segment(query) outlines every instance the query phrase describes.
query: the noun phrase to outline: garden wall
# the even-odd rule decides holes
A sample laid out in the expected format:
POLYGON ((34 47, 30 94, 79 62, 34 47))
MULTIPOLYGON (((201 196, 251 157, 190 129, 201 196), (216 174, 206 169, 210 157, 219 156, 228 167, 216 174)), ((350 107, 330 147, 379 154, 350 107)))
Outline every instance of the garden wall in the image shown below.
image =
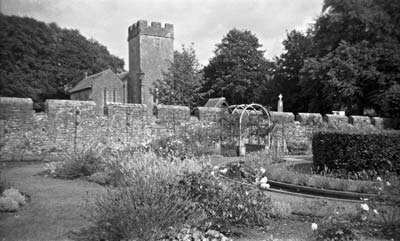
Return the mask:
MULTIPOLYGON (((23 98, 0 97, 0 160, 36 159, 43 157, 51 158, 58 157, 66 152, 80 151, 85 146, 95 143, 107 141, 115 146, 140 143, 144 145, 149 142, 152 136, 162 137, 167 136, 182 130, 182 126, 200 123, 227 123, 219 120, 226 117, 227 111, 220 108, 198 107, 198 118, 191 117, 189 107, 158 105, 155 109, 155 116, 149 116, 145 105, 137 104, 109 104, 104 109, 104 114, 99 114, 96 104, 90 101, 56 100, 47 100, 45 104, 45 112, 37 113, 33 112, 33 103, 31 99, 23 98)), ((296 117, 291 113, 271 112, 271 119, 275 126, 272 136, 285 139, 289 147, 290 143, 304 143, 304 145, 311 146, 311 137, 314 132, 324 125, 335 125, 339 122, 332 116, 325 117, 325 123, 321 114, 305 113, 299 113, 296 117)), ((374 117, 375 118, 351 116, 349 120, 345 117, 340 117, 340 123, 355 128, 368 128, 385 129, 393 127, 399 123, 391 119, 374 117)), ((220 126, 222 133, 226 126, 220 126)))

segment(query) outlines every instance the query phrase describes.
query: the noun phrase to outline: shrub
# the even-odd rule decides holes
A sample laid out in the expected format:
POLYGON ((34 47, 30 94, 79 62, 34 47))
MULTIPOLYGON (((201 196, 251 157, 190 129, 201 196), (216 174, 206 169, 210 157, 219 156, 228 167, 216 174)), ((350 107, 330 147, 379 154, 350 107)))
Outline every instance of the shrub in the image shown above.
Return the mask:
POLYGON ((215 154, 216 151, 214 147, 215 143, 221 139, 221 133, 215 124, 209 124, 203 123, 195 124, 192 123, 188 124, 183 124, 177 129, 173 135, 156 139, 154 139, 150 145, 153 151, 159 155, 163 157, 167 157, 171 156, 183 158, 197 156, 201 156, 206 155, 215 154))
POLYGON ((271 216, 273 217, 282 218, 286 218, 290 216, 292 212, 292 209, 289 203, 285 202, 277 201, 273 201, 272 203, 271 216))
POLYGON ((119 186, 132 186, 137 185, 144 180, 151 178, 155 182, 177 183, 185 172, 200 172, 203 166, 208 164, 205 159, 199 158, 190 158, 183 160, 177 157, 164 158, 160 157, 153 152, 135 151, 128 151, 122 152, 116 152, 112 155, 109 155, 107 159, 107 166, 106 170, 110 171, 112 177, 111 184, 119 186))
POLYGON ((290 141, 287 144, 287 148, 290 154, 295 155, 299 155, 308 153, 307 152, 309 147, 307 143, 306 142, 290 141))
POLYGON ((189 195, 183 190, 174 185, 166 185, 162 183, 151 182, 143 180, 141 185, 111 189, 103 197, 96 199, 94 205, 95 207, 87 217, 92 224, 92 227, 88 229, 83 229, 79 235, 80 240, 140 240, 151 241, 160 239, 169 232, 174 232, 180 229, 187 220, 193 218, 197 212, 196 205, 189 199, 189 195))
POLYGON ((183 173, 201 170, 201 161, 190 159, 183 161, 178 158, 164 159, 151 152, 131 151, 127 150, 111 152, 107 157, 107 169, 114 177, 112 181, 118 188, 109 188, 107 193, 95 201, 89 208, 90 212, 86 214, 86 218, 91 222, 92 226, 73 235, 76 240, 158 240, 168 234, 172 235, 186 223, 198 218, 200 210, 187 189, 182 189, 178 183, 183 173))
POLYGON ((104 170, 105 166, 104 160, 102 156, 107 148, 101 145, 93 146, 87 148, 83 148, 83 150, 72 153, 66 153, 64 161, 52 162, 46 164, 45 174, 48 174, 54 177, 66 179, 71 179, 78 178, 84 176, 89 176, 97 172, 104 170))
POLYGON ((206 215, 205 221, 210 228, 222 230, 232 225, 242 225, 250 227, 257 226, 264 226, 269 222, 272 205, 270 198, 257 188, 249 185, 233 181, 228 181, 215 177, 212 170, 206 170, 200 173, 189 173, 180 182, 183 188, 190 190, 190 197, 194 200, 201 206, 206 215))
POLYGON ((349 172, 359 172, 365 170, 371 170, 377 173, 394 172, 400 173, 400 132, 390 131, 392 132, 377 132, 363 133, 351 132, 347 133, 335 132, 319 132, 314 134, 312 144, 314 161, 314 165, 319 168, 326 166, 332 170, 343 169, 349 172))

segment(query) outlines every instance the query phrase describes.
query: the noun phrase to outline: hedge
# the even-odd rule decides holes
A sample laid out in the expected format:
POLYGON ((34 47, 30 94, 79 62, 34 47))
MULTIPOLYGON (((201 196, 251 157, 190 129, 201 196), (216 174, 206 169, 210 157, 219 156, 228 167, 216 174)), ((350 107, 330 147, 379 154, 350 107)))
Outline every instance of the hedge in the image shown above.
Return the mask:
POLYGON ((356 172, 365 170, 372 171, 376 171, 380 173, 387 171, 400 173, 400 131, 373 132, 369 133, 354 133, 331 132, 324 131, 315 133, 312 140, 312 149, 314 162, 314 166, 322 169, 326 166, 331 170, 343 169, 349 172, 356 172))

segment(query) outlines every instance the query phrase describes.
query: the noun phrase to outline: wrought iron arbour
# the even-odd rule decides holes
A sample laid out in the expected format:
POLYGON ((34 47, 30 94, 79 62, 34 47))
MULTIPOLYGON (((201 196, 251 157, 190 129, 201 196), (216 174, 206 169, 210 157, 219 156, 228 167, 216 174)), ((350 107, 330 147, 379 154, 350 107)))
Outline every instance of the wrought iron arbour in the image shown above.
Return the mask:
MULTIPOLYGON (((268 145, 265 146, 268 148, 270 147, 270 133, 269 133, 271 126, 271 117, 269 111, 263 106, 259 104, 253 103, 249 104, 233 105, 228 107, 229 111, 232 115, 236 114, 240 114, 239 123, 239 153, 241 154, 243 153, 242 149, 244 148, 244 144, 243 140, 246 136, 246 132, 248 128, 252 129, 256 128, 255 131, 259 141, 261 136, 265 138, 268 134, 268 145), (257 120, 252 123, 254 125, 244 126, 244 117, 248 117, 250 123, 252 118, 257 120)), ((250 133, 248 137, 251 138, 251 135, 255 132, 250 133)))

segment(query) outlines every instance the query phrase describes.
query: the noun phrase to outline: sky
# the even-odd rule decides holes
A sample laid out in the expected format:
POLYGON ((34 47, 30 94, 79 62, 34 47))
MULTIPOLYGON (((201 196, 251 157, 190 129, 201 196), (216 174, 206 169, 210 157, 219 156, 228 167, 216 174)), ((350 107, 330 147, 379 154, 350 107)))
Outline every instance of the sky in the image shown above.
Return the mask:
POLYGON ((318 17, 321 12, 323 0, 0 0, 0 9, 3 14, 10 15, 27 16, 48 23, 54 22, 62 28, 77 29, 87 38, 92 38, 105 45, 112 54, 124 59, 126 69, 128 60, 128 45, 127 38, 129 26, 140 20, 144 20, 165 23, 170 23, 174 25, 174 50, 180 50, 182 45, 188 46, 193 43, 197 58, 202 65, 207 65, 209 59, 213 57, 216 44, 220 43, 223 37, 232 29, 249 30, 258 37, 266 58, 272 59, 283 52, 282 42, 285 38, 287 32, 294 29, 304 31, 318 17))

